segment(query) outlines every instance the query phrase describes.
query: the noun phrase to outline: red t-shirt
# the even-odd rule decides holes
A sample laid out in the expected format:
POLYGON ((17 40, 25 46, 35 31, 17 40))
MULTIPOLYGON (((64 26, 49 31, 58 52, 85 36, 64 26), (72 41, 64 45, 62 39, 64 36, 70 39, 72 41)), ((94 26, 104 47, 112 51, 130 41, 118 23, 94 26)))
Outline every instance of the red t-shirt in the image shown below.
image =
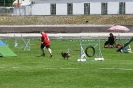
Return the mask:
POLYGON ((50 41, 48 36, 45 32, 44 34, 42 34, 41 40, 45 46, 50 45, 50 41))

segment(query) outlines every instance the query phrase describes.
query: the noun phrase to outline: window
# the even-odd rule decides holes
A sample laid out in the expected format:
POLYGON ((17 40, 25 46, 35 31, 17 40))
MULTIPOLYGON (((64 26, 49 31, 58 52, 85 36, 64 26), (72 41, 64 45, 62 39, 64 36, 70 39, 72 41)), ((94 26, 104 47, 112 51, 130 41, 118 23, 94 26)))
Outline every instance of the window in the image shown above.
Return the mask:
POLYGON ((84 13, 85 15, 90 14, 90 3, 84 3, 84 13))
POLYGON ((72 15, 73 13, 73 4, 72 3, 68 3, 67 6, 67 13, 68 15, 72 15))
POLYGON ((125 14, 125 2, 120 2, 119 5, 119 14, 125 14))
POLYGON ((56 4, 51 4, 50 11, 51 9, 51 15, 56 15, 56 4))
POLYGON ((107 13, 107 3, 102 3, 101 8, 101 14, 106 15, 107 13))

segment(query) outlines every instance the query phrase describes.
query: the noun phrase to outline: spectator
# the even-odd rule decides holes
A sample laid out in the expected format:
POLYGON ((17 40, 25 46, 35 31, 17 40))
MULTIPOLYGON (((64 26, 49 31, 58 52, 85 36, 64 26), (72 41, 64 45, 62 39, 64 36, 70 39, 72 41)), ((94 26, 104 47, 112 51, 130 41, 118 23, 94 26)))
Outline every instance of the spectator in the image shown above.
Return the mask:
POLYGON ((108 34, 111 35, 107 38, 109 39, 104 43, 104 48, 108 48, 110 46, 112 48, 113 48, 115 43, 116 38, 112 33, 108 34))

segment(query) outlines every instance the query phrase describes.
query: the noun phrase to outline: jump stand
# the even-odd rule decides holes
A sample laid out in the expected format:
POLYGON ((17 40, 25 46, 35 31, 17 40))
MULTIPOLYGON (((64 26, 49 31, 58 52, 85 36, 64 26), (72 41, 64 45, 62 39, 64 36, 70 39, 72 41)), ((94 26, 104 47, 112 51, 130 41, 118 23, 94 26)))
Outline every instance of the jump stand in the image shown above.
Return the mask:
POLYGON ((82 44, 80 44, 80 58, 76 61, 82 61, 82 62, 86 61, 87 56, 86 55, 82 46, 82 44))
POLYGON ((93 60, 99 61, 103 61, 104 59, 101 52, 100 45, 100 39, 99 37, 98 44, 98 57, 93 60))
POLYGON ((17 38, 14 33, 15 42, 14 40, 14 47, 16 48, 21 47, 24 48, 24 51, 30 51, 30 36, 27 40, 27 42, 23 37, 21 33, 21 37, 19 37, 17 38), (21 43, 19 43, 17 39, 20 39, 21 43), (22 46, 20 46, 20 45, 21 45, 22 46))
MULTIPOLYGON (((85 49, 91 49, 89 48, 93 49, 93 54, 92 55, 88 55, 87 51, 84 52, 84 50, 82 46, 85 45, 89 46, 87 45, 89 44, 82 44, 82 38, 80 41, 80 58, 76 61, 81 61, 82 62, 86 61, 87 56, 90 57, 94 56, 94 54, 95 50, 93 46, 92 46, 88 48, 85 49), (85 52, 86 52, 86 53, 85 54, 85 52)), ((96 58, 94 58, 94 60, 99 61, 103 61, 104 59, 101 52, 100 45, 100 38, 99 36, 98 42, 95 47, 98 46, 98 54, 96 58)))

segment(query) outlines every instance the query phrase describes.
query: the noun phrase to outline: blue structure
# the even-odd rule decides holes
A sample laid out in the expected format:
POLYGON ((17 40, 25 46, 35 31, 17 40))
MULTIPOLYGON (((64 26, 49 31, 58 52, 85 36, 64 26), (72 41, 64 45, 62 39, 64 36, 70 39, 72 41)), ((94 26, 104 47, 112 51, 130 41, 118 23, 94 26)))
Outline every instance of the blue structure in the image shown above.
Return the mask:
POLYGON ((4 43, 1 39, 0 42, 0 57, 5 57, 14 56, 18 56, 4 43))

